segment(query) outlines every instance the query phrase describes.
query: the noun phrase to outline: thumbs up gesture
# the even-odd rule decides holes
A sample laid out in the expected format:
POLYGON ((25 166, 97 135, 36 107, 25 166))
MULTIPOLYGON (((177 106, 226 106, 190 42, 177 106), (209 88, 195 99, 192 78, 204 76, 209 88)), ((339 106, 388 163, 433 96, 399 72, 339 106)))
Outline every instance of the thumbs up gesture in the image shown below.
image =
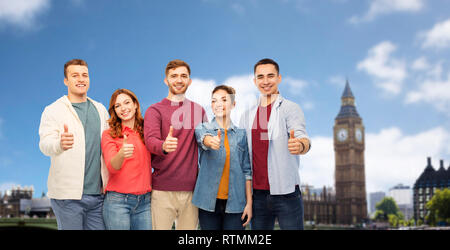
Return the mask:
POLYGON ((218 150, 220 149, 221 137, 221 132, 219 128, 217 135, 218 136, 211 136, 209 135, 205 136, 204 140, 203 142, 205 146, 210 148, 214 150, 218 150))
POLYGON ((72 133, 69 133, 68 129, 68 125, 66 124, 64 124, 64 132, 62 133, 61 134, 60 144, 61 148, 65 151, 72 148, 74 143, 74 137, 72 133))
POLYGON ((170 126, 169 134, 167 136, 162 146, 164 151, 168 153, 176 151, 178 142, 178 139, 175 137, 173 137, 173 128, 174 127, 170 126))
POLYGON ((128 158, 132 157, 134 150, 134 145, 132 144, 128 144, 127 139, 127 135, 124 134, 123 144, 121 149, 123 154, 124 158, 128 158))
POLYGON ((290 136, 288 142, 288 148, 291 154, 295 155, 299 155, 300 153, 304 151, 304 146, 297 137, 295 139, 294 130, 291 130, 290 132, 290 136))

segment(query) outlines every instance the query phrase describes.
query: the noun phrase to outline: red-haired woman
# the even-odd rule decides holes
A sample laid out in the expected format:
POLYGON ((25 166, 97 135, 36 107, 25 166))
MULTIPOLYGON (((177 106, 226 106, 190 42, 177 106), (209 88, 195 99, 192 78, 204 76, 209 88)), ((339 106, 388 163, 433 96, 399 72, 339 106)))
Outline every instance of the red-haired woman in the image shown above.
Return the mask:
POLYGON ((118 89, 113 94, 110 101, 109 109, 110 119, 108 120, 110 128, 103 132, 101 145, 106 165, 110 175, 108 183, 106 187, 106 197, 104 201, 103 214, 105 225, 108 230, 149 230, 152 228, 151 221, 150 200, 151 184, 151 163, 150 154, 145 147, 143 137, 143 118, 141 114, 139 103, 135 94, 129 90, 125 89, 118 89))

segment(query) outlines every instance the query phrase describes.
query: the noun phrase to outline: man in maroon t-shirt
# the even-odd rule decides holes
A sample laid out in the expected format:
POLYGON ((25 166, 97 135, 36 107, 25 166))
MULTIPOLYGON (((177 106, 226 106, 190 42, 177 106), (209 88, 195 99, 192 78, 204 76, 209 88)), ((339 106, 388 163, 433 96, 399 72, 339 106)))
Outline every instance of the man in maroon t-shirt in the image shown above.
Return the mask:
POLYGON ((145 113, 144 124, 144 137, 147 148, 152 153, 152 167, 154 171, 152 175, 152 183, 153 187, 151 207, 152 213, 152 228, 158 230, 170 230, 176 220, 176 229, 189 230, 197 230, 198 218, 198 209, 191 202, 198 171, 198 148, 195 137, 195 128, 199 123, 207 122, 206 112, 200 105, 185 98, 185 92, 191 83, 189 66, 186 62, 179 60, 170 61, 166 68, 164 81, 169 90, 167 98, 150 106, 145 113))

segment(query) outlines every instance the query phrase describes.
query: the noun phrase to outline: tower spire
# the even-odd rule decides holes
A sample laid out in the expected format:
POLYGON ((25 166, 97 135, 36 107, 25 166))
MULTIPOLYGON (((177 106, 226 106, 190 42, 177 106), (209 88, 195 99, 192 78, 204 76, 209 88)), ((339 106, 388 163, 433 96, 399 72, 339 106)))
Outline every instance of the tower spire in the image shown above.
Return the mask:
POLYGON ((351 98, 354 99, 354 96, 351 90, 348 79, 346 79, 346 83, 344 91, 342 95, 341 99, 347 98, 351 98))
POLYGON ((359 117, 359 115, 356 109, 355 102, 355 98, 350 87, 350 85, 348 80, 347 78, 346 83, 341 99, 341 108, 339 113, 336 119, 340 118, 349 117, 359 117))

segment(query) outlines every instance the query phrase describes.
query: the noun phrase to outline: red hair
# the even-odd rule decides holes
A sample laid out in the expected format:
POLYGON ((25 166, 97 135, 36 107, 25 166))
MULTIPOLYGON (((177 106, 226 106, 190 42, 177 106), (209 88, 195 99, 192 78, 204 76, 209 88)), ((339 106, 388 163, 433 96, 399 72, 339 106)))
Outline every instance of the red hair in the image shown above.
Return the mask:
POLYGON ((135 119, 134 126, 133 130, 139 133, 141 140, 144 142, 143 126, 144 120, 141 113, 140 106, 138 100, 136 96, 132 91, 125 89, 118 89, 112 94, 108 111, 110 115, 110 119, 108 121, 110 128, 110 134, 112 138, 118 138, 116 137, 123 138, 122 131, 122 121, 117 115, 115 111, 115 106, 116 100, 118 95, 122 94, 126 94, 132 99, 133 103, 137 106, 135 114, 135 119))

